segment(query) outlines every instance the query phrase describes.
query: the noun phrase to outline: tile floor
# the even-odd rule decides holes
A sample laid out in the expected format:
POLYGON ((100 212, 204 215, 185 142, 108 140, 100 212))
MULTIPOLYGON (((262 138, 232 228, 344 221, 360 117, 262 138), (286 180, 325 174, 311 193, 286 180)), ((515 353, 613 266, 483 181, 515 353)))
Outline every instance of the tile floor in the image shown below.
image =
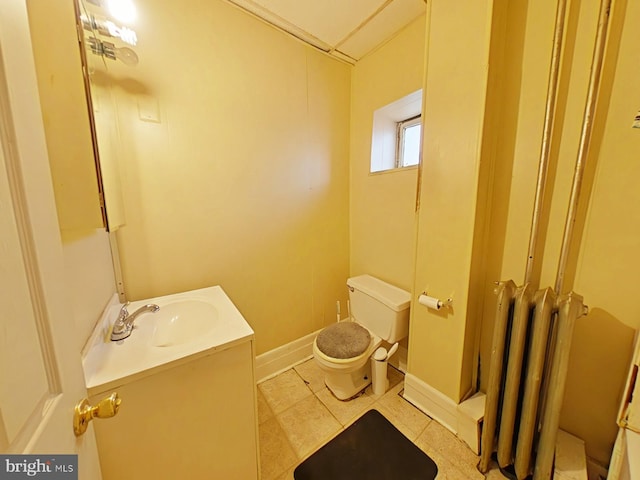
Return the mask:
MULTIPOLYGON (((371 408, 375 408, 394 424, 397 428, 435 461, 439 470, 438 479, 461 480, 485 478, 476 468, 479 458, 457 437, 401 397, 404 384, 404 375, 393 368, 389 368, 390 389, 380 397, 373 396, 370 385, 360 396, 347 402, 336 399, 325 386, 322 373, 312 359, 258 384, 258 407, 262 480, 292 480, 295 467, 329 440, 338 434, 371 408)), ((496 480, 505 478, 496 470, 491 470, 486 478, 496 480)))

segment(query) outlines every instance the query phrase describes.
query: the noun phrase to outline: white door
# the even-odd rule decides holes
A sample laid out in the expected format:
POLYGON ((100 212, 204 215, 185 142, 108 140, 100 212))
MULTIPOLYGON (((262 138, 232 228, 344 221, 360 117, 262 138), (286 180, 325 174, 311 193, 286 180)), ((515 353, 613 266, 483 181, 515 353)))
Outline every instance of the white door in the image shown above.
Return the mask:
POLYGON ((85 480, 100 480, 100 470, 92 426, 82 437, 76 437, 72 429, 74 405, 86 395, 79 353, 76 347, 74 324, 65 296, 67 292, 64 283, 62 250, 56 216, 30 40, 25 0, 0 0, 0 452, 22 454, 78 454, 79 478, 85 480))

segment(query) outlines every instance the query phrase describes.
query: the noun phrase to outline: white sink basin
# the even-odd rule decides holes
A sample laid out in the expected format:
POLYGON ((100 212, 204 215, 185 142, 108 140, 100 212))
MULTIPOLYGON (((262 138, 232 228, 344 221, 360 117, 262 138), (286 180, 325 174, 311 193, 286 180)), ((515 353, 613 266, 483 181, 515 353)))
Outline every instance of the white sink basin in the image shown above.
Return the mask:
POLYGON ((153 316, 144 320, 153 323, 153 332, 151 336, 151 345, 158 347, 168 347, 187 343, 208 334, 219 324, 218 311, 211 303, 195 300, 184 300, 163 305, 153 316))
POLYGON ((207 355, 213 351, 222 350, 253 338, 253 331, 244 318, 219 285, 202 289, 132 302, 127 308, 130 313, 147 304, 157 304, 160 308, 155 313, 144 312, 135 319, 133 332, 126 339, 114 342, 110 340, 110 330, 122 306, 116 299, 111 302, 83 351, 83 366, 87 388, 91 396, 158 371, 193 359, 200 355, 207 355))

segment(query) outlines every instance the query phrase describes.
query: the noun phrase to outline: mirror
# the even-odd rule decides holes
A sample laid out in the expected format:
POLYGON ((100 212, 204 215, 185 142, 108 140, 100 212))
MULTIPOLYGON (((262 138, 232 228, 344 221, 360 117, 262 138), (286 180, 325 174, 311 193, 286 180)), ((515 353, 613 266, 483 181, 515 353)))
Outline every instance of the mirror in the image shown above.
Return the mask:
POLYGON ((104 207, 108 231, 114 231, 126 223, 122 192, 121 169, 124 152, 124 147, 121 131, 128 128, 120 115, 122 108, 120 98, 130 95, 137 96, 145 94, 145 88, 141 83, 128 77, 128 69, 137 65, 139 60, 134 48, 137 43, 137 35, 134 30, 123 24, 115 23, 120 18, 131 21, 135 20, 135 9, 130 2, 123 0, 106 3, 100 0, 81 0, 76 3, 76 18, 78 30, 82 32, 81 39, 83 46, 81 54, 85 68, 85 77, 88 100, 94 123, 94 142, 98 151, 100 178, 104 192, 104 207), (111 11, 114 7, 125 11, 119 16, 117 10, 114 16, 111 11))

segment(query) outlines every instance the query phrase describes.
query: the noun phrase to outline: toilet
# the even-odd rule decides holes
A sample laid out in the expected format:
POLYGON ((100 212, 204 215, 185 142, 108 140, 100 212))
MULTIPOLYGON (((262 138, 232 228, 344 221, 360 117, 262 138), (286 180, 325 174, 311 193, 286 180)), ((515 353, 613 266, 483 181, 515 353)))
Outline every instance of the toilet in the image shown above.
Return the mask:
POLYGON ((371 383, 371 365, 370 358, 383 341, 393 344, 408 336, 409 319, 410 293, 369 275, 361 275, 347 279, 350 303, 350 319, 332 324, 321 331, 314 340, 313 347, 314 358, 324 374, 325 384, 338 399, 346 400, 356 395, 371 383))

